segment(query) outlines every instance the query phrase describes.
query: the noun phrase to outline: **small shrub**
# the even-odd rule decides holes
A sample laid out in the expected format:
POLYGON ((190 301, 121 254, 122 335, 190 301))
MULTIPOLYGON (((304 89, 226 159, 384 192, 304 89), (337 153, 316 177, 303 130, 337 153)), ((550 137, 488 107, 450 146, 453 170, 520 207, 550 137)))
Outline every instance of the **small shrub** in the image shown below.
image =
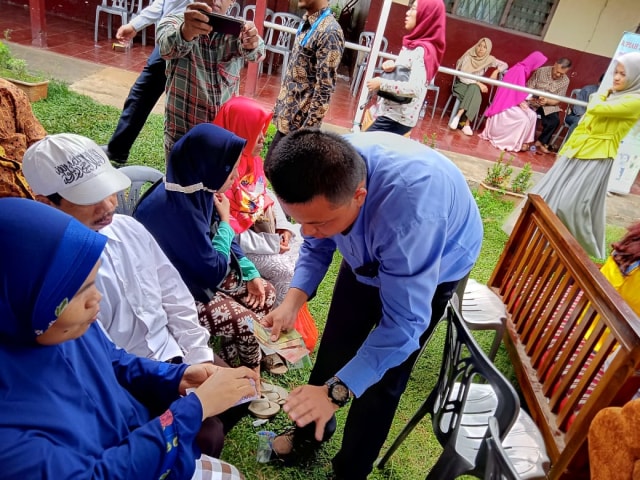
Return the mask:
POLYGON ((28 82, 39 82, 46 79, 42 76, 33 74, 28 71, 26 61, 22 59, 14 58, 5 42, 0 42, 0 77, 28 82))
POLYGON ((506 189, 506 187, 509 183, 510 178, 513 172, 511 165, 513 159, 513 155, 505 162, 503 163, 504 151, 502 151, 497 161, 487 169, 487 174, 484 180, 484 183, 490 186, 501 189, 506 189))
POLYGON ((437 146, 437 133, 433 132, 430 137, 426 134, 423 135, 423 139, 422 143, 428 146, 434 150, 437 146))
POLYGON ((272 122, 268 128, 266 133, 262 149, 260 155, 264 160, 269 148, 277 131, 276 127, 272 122))
POLYGON ((531 165, 528 161, 523 167, 519 173, 514 177, 511 183, 511 191, 522 194, 526 192, 530 188, 532 184, 532 177, 533 173, 531 165))

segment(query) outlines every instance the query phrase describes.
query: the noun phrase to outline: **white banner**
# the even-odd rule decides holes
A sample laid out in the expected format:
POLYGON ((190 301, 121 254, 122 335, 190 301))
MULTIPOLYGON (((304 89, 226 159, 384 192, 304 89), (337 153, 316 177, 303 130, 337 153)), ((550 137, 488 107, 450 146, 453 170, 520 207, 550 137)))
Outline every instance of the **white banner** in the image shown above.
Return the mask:
MULTIPOLYGON (((638 121, 632 129, 622 141, 619 147, 617 157, 615 158, 608 185, 608 191, 620 194, 629 194, 636 178, 640 170, 640 121, 638 121)), ((640 52, 640 34, 625 32, 614 54, 613 59, 625 53, 632 52, 640 52)), ((605 93, 608 88, 613 84, 614 61, 612 60, 602 82, 598 93, 605 93)))

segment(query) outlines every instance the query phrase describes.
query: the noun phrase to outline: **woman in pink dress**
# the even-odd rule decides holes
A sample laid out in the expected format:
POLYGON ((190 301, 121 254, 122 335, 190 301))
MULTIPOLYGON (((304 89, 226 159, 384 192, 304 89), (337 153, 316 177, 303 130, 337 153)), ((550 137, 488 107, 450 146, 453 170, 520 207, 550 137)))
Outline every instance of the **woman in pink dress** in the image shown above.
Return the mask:
MULTIPOLYGON (((528 149, 530 144, 534 139, 535 129, 537 117, 535 111, 530 108, 526 100, 528 95, 527 93, 503 87, 499 87, 492 103, 485 112, 487 119, 486 127, 480 135, 482 139, 488 140, 496 147, 502 150, 513 151, 523 151, 528 149)), ((509 69, 503 78, 504 82, 524 87, 533 71, 546 63, 547 59, 542 53, 535 51, 509 69)))

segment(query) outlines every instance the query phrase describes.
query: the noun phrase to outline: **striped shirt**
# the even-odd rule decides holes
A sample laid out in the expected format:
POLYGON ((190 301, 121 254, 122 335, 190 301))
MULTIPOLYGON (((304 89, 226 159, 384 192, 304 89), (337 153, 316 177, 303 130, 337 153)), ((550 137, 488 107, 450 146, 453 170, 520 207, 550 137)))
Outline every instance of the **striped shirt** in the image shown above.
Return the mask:
POLYGON ((240 74, 244 58, 250 61, 255 61, 264 54, 264 41, 260 39, 258 47, 252 50, 243 50, 238 37, 222 34, 200 35, 190 42, 185 41, 180 31, 184 18, 183 14, 166 16, 160 23, 158 30, 158 43, 161 56, 167 61, 166 76, 167 74, 165 116, 165 150, 168 152, 179 138, 195 125, 213 121, 221 105, 239 92, 240 74))

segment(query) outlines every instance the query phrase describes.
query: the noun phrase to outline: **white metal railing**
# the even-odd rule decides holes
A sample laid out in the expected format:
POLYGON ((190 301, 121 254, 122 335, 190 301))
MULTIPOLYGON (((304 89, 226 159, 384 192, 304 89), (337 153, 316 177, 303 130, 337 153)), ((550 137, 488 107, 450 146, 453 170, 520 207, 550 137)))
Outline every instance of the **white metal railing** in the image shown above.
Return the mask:
MULTIPOLYGON (((586 107, 588 103, 574 98, 561 96, 538 90, 516 85, 499 80, 472 74, 441 66, 437 72, 455 76, 467 78, 491 85, 499 86, 528 93, 532 95, 540 96, 564 103, 578 105, 586 107)), ((264 27, 295 34, 297 30, 287 27, 267 21, 264 21, 264 27)), ((368 53, 372 50, 365 46, 351 42, 345 42, 345 48, 368 53)), ((387 52, 379 52, 379 56, 383 58, 395 60, 398 56, 387 52)))

